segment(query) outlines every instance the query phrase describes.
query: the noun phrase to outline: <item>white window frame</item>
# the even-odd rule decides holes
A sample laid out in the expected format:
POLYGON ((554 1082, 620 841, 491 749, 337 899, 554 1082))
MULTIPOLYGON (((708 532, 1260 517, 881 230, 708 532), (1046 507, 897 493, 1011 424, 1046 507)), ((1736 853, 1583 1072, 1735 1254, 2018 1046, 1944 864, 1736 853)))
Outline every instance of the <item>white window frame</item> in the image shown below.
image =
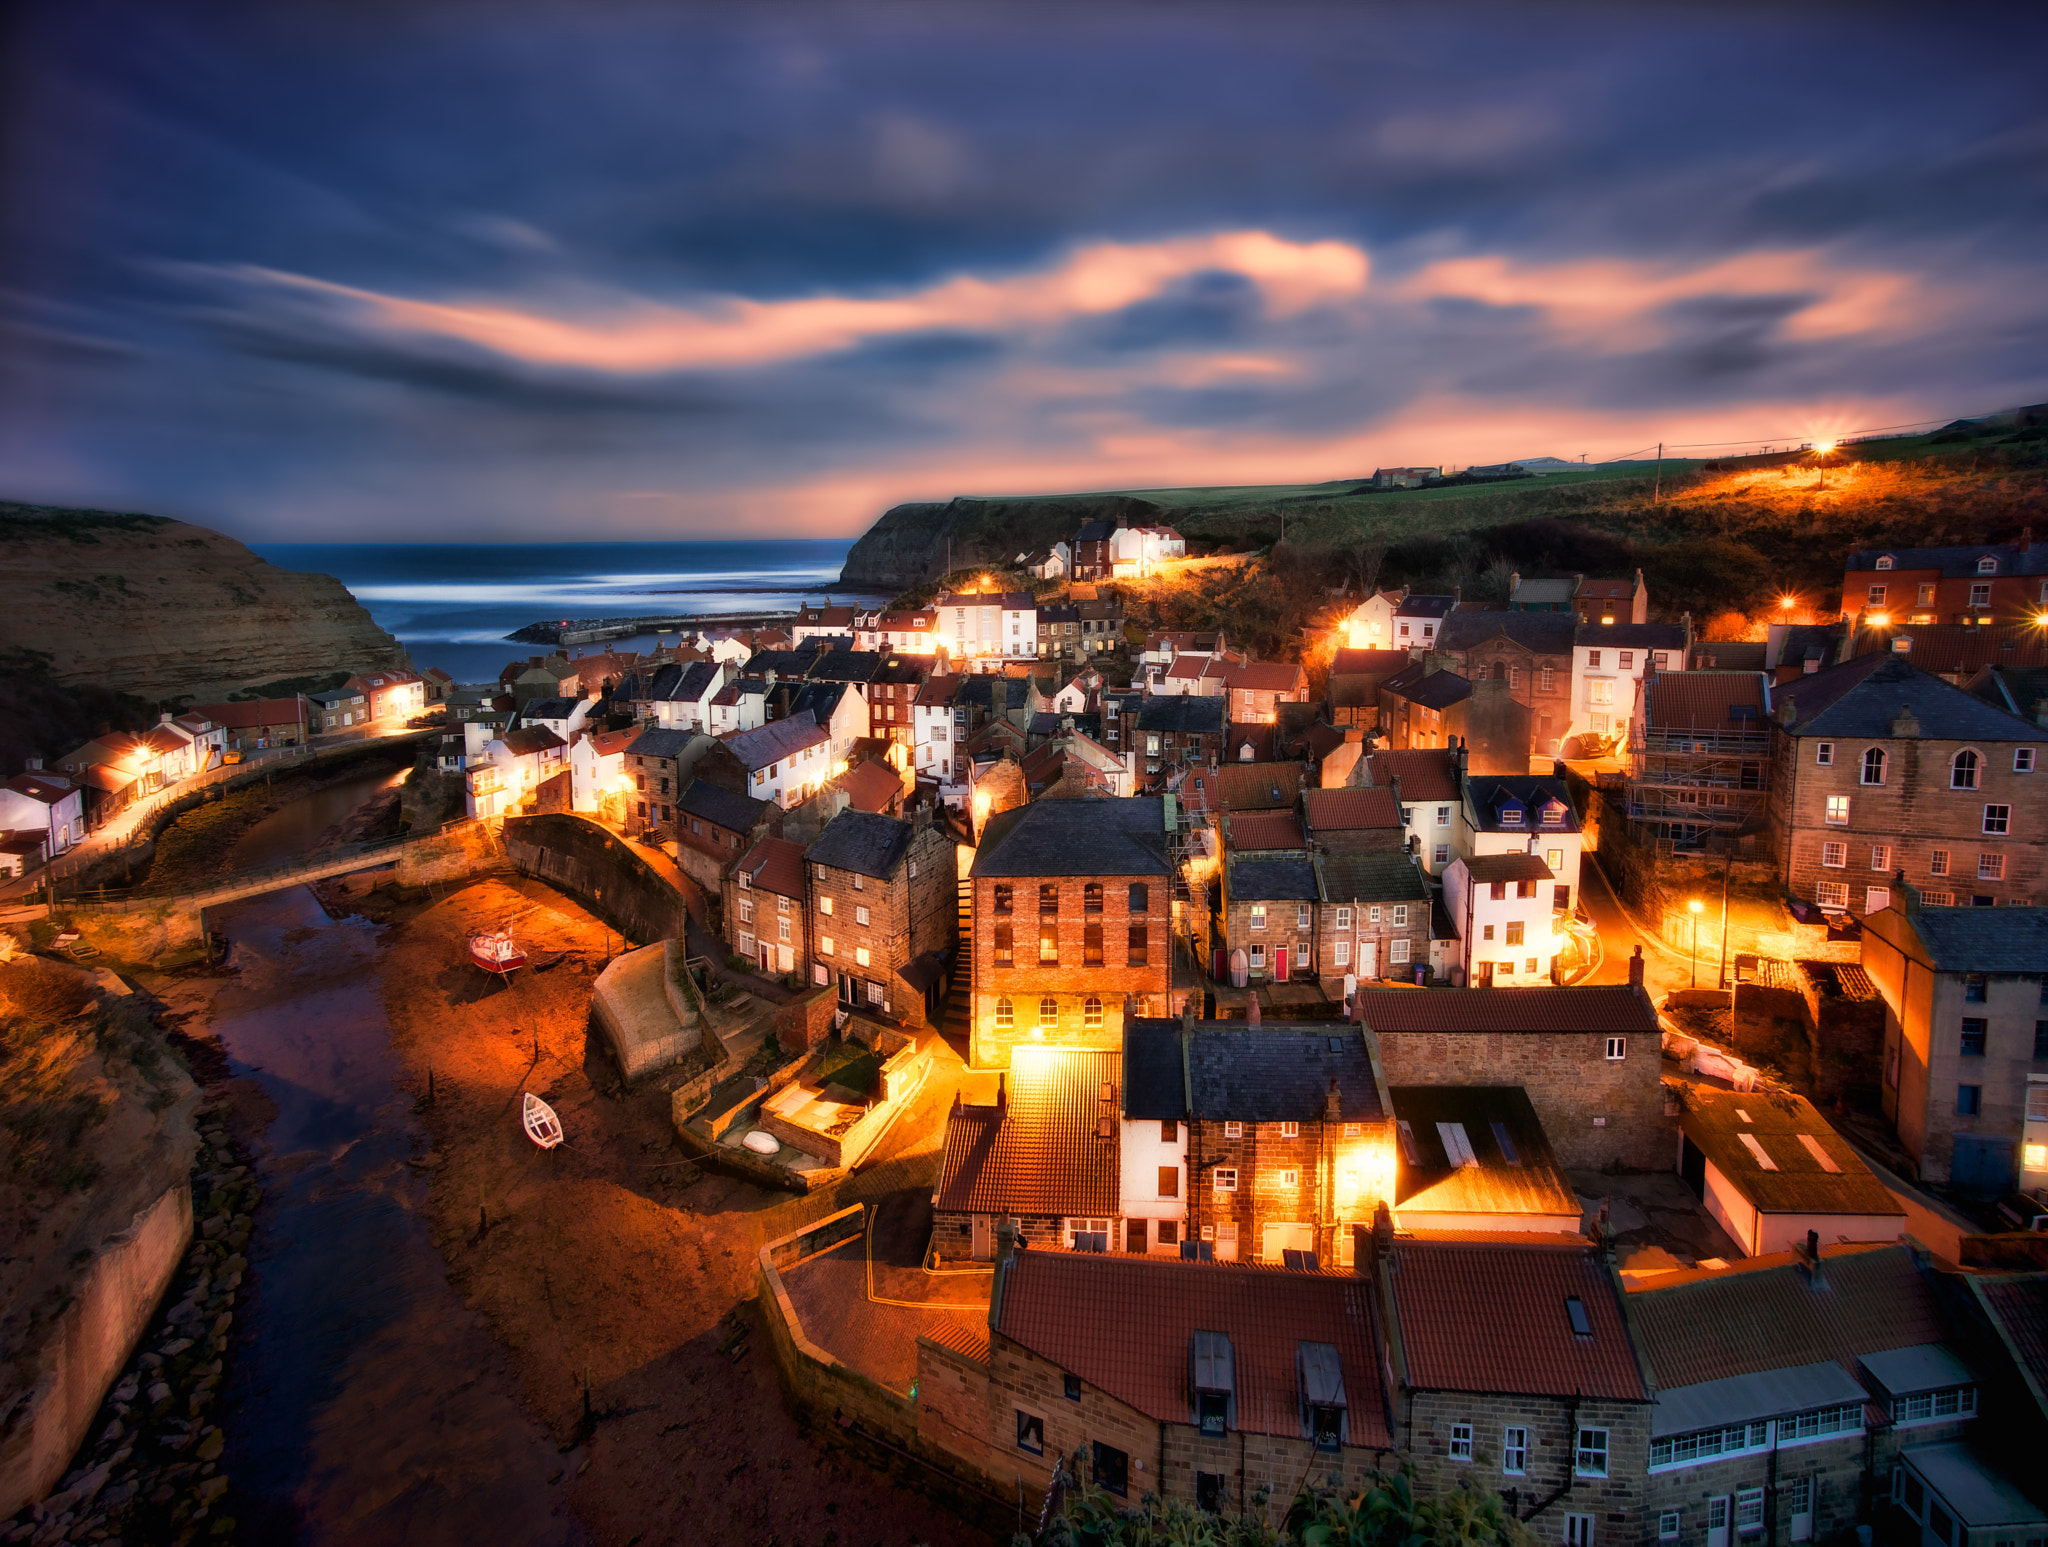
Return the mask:
POLYGON ((1825 798, 1824 819, 1827 826, 1850 826, 1852 808, 1851 799, 1848 795, 1830 795, 1825 798))
POLYGON ((1830 741, 1822 741, 1815 744, 1815 761, 1817 766, 1833 766, 1834 743, 1830 741))
POLYGON ((1603 1479, 1609 1475, 1611 1456, 1611 1433, 1606 1427, 1580 1426, 1577 1437, 1574 1460, 1574 1476, 1603 1479))
POLYGON ((1234 1167, 1218 1167, 1212 1173, 1212 1190, 1219 1193, 1236 1193, 1238 1189, 1238 1170, 1234 1167))
POLYGON ((1816 903, 1824 909, 1840 911, 1848 908, 1848 887, 1846 881, 1820 881, 1816 887, 1816 903))
POLYGON ((1605 1061, 1624 1061, 1626 1057, 1626 1036, 1610 1035, 1605 1039, 1606 1043, 1605 1061))
POLYGON ((1455 1423, 1451 1425, 1448 1445, 1448 1456, 1452 1461, 1468 1463, 1473 1459, 1473 1426, 1469 1423, 1455 1423))
POLYGON ((1224 1138, 1229 1139, 1242 1139, 1245 1125, 1240 1121, 1225 1121, 1224 1126, 1224 1138))
POLYGON ((1505 1426, 1503 1430, 1502 1457, 1502 1470, 1504 1475, 1515 1476, 1526 1475, 1528 1447, 1528 1432, 1526 1426, 1505 1426))

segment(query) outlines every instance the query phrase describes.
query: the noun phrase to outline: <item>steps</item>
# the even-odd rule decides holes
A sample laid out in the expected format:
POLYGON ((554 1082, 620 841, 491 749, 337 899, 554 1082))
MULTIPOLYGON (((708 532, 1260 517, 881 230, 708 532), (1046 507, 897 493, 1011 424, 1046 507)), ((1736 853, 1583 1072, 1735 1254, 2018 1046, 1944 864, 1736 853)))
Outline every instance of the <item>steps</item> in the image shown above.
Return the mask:
POLYGON ((973 942, 973 892, 971 879, 961 878, 957 883, 957 940, 949 991, 942 1024, 943 1028, 965 1036, 970 1022, 970 988, 973 942))

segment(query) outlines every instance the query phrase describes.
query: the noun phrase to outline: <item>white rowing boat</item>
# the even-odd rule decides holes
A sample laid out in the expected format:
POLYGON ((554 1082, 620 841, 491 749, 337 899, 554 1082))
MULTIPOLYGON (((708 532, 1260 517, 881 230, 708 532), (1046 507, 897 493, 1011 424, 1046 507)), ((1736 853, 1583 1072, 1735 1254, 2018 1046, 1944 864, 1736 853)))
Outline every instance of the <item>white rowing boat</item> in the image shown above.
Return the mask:
POLYGON ((525 1092, 523 1103, 523 1125, 528 1136, 542 1149, 550 1149, 562 1143, 564 1135, 560 1120, 552 1108, 543 1100, 531 1092, 525 1092))

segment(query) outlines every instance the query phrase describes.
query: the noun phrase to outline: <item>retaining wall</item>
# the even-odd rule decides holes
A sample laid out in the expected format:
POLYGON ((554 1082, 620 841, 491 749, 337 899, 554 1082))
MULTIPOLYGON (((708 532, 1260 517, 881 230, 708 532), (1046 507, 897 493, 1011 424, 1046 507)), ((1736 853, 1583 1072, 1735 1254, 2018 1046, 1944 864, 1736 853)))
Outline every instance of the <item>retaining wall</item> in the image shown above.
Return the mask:
POLYGON ((570 813, 505 818, 502 839, 506 855, 521 872, 538 877, 574 896, 632 940, 644 942, 684 937, 688 918, 687 899, 643 860, 626 841, 594 822, 570 813))

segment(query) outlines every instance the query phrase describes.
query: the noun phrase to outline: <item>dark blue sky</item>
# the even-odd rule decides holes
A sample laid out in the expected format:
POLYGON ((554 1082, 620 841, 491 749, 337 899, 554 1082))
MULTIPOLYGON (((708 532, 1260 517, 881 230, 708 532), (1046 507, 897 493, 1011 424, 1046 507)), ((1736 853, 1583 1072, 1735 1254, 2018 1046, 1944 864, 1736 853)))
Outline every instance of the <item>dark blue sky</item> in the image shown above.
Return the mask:
POLYGON ((0 54, 0 496, 162 510, 259 539, 851 534, 896 499, 1018 491, 1332 478, 1390 463, 1623 454, 1644 445, 1834 434, 2047 399, 2048 21, 2005 7, 1132 5, 177 4, 76 2, 15 8, 0 54))

